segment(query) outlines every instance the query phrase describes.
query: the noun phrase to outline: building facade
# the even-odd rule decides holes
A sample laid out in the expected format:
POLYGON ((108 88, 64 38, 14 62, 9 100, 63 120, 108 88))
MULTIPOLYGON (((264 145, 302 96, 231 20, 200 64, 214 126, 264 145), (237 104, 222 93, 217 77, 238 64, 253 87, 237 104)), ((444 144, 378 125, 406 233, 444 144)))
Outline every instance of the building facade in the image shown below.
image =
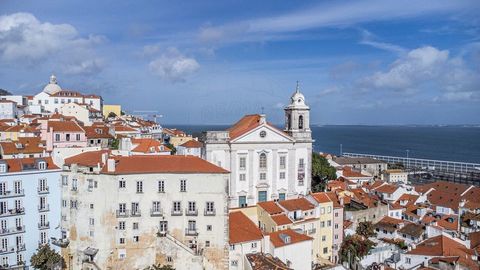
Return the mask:
POLYGON ((311 183, 311 162, 312 146, 311 131, 309 125, 309 108, 305 103, 305 98, 297 89, 291 98, 290 104, 285 108, 286 129, 282 130, 267 122, 265 114, 246 115, 226 131, 207 131, 202 138, 204 146, 202 155, 205 159, 226 169, 231 172, 231 180, 229 188, 230 207, 243 207, 263 201, 298 197, 300 195, 306 195, 310 189, 311 183))
POLYGON ((60 176, 61 170, 53 164, 52 158, 31 158, 0 160, 0 265, 8 269, 19 268, 30 265, 30 258, 36 251, 39 246, 51 243, 51 238, 59 236, 61 232, 57 229, 60 223, 60 176))
POLYGON ((227 171, 199 158, 190 156, 108 156, 108 150, 85 153, 66 159, 62 179, 63 189, 62 228, 64 239, 68 239, 68 245, 61 251, 70 269, 142 269, 153 264, 171 265, 177 269, 226 269, 228 265, 228 215, 226 189, 229 175, 227 171))

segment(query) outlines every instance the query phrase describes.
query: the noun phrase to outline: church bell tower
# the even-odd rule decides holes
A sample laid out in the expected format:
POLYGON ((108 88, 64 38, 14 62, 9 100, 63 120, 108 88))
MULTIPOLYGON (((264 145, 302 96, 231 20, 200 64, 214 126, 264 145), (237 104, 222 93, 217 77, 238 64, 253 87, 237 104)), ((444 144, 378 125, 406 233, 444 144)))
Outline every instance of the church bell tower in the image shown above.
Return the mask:
POLYGON ((310 142, 312 141, 310 125, 310 108, 306 104, 304 95, 300 93, 298 81, 297 83, 296 89, 290 100, 290 104, 285 108, 285 131, 291 136, 296 139, 297 142, 310 142))

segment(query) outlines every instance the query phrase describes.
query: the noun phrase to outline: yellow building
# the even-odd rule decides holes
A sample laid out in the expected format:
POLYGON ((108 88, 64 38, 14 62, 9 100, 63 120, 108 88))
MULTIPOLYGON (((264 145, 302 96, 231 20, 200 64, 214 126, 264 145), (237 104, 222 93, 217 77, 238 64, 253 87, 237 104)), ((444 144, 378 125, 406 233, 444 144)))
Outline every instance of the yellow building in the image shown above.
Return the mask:
POLYGON ((314 193, 308 196, 312 199, 317 206, 318 216, 318 225, 317 236, 321 241, 316 242, 317 246, 312 249, 318 250, 318 257, 316 258, 318 262, 326 263, 326 260, 331 261, 333 253, 332 254, 333 238, 333 214, 334 210, 333 207, 333 203, 327 194, 322 192, 323 193, 314 193))
POLYGON ((121 114, 121 105, 103 105, 103 115, 105 118, 108 117, 109 114, 113 112, 114 113, 118 116, 122 115, 121 114))

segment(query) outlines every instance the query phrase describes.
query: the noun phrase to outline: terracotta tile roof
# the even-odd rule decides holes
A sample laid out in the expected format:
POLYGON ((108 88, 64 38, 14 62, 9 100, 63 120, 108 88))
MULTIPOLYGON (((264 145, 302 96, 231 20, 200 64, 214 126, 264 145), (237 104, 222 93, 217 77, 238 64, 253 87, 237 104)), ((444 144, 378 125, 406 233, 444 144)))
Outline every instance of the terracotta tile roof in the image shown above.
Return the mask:
POLYGON ((260 202, 256 204, 263 209, 268 213, 271 215, 281 213, 283 213, 283 209, 279 206, 278 206, 276 202, 272 201, 267 201, 263 202, 260 202))
POLYGON ((273 215, 271 216, 272 220, 277 224, 277 226, 285 225, 294 223, 293 222, 293 221, 289 219, 287 215, 283 214, 278 214, 277 215, 273 215))
POLYGON ((4 159, 0 160, 1 163, 6 163, 8 167, 8 172, 18 172, 35 169, 36 170, 38 169, 36 166, 36 162, 40 160, 47 162, 47 170, 49 170, 60 169, 53 162, 52 158, 50 157, 43 157, 41 158, 26 158, 8 159, 4 159))
POLYGON ((121 156, 115 157, 116 163, 115 168, 115 172, 108 172, 106 166, 102 169, 102 173, 109 174, 135 174, 158 173, 220 173, 225 174, 230 172, 209 162, 195 156, 190 156, 152 155, 145 156, 141 155, 135 155, 126 157, 121 156))
POLYGON ((109 132, 109 128, 106 126, 101 126, 97 125, 95 126, 88 126, 84 127, 84 131, 85 129, 87 139, 99 139, 104 138, 109 139, 113 139, 113 137, 109 132))
POLYGON ((277 257, 273 257, 271 254, 267 253, 268 254, 260 253, 249 253, 251 254, 246 254, 246 257, 249 263, 252 270, 294 270, 290 268, 278 258, 277 257))
POLYGON ((96 167, 99 163, 101 167, 104 165, 102 161, 102 156, 103 154, 107 154, 110 152, 107 150, 102 150, 100 151, 95 151, 85 152, 65 159, 65 160, 64 164, 69 166, 73 164, 77 164, 81 166, 92 167, 96 167))
POLYGON ((439 190, 436 189, 427 194, 427 199, 431 204, 445 207, 450 208, 455 210, 458 209, 461 198, 459 193, 454 193, 446 192, 439 190))
POLYGON ((195 140, 190 140, 180 145, 181 146, 187 148, 201 148, 203 145, 199 141, 195 140))
POLYGON ((353 223, 352 221, 348 220, 344 220, 343 224, 343 228, 346 229, 350 227, 353 223))
POLYGON ((171 149, 164 145, 159 141, 154 139, 147 138, 144 138, 140 139, 132 139, 131 138, 132 144, 137 145, 133 150, 132 148, 132 152, 149 153, 167 152, 171 152, 171 149))
POLYGON ((382 185, 386 184, 386 182, 378 180, 374 181, 374 182, 370 184, 371 183, 366 183, 362 186, 364 187, 369 190, 370 190, 380 187, 382 185))
POLYGON ((45 145, 43 141, 41 141, 39 137, 24 138, 22 137, 16 142, 10 141, 0 142, 0 147, 4 155, 25 154, 32 154, 41 153, 46 150, 44 146, 45 145))
POLYGON ((345 182, 337 180, 332 180, 327 183, 327 190, 329 190, 333 191, 339 189, 347 190, 347 184, 345 182))
POLYGON ((361 172, 354 170, 350 167, 348 166, 344 166, 346 167, 343 167, 342 175, 345 177, 350 178, 368 177, 372 177, 371 176, 363 174, 361 172))
POLYGON ((433 237, 426 240, 417 245, 415 249, 407 252, 407 254, 429 256, 439 257, 458 256, 459 258, 459 263, 469 269, 476 270, 480 269, 478 263, 472 260, 473 250, 467 248, 458 242, 446 236, 440 235, 439 236, 433 237))
POLYGON ((325 203, 332 202, 329 196, 324 192, 319 192, 315 193, 312 193, 311 196, 319 203, 325 203))
POLYGON ((269 235, 270 237, 270 241, 276 249, 277 248, 285 246, 306 241, 310 241, 314 239, 304 234, 298 233, 291 229, 285 229, 287 230, 282 230, 270 233, 269 235), (290 239, 289 243, 282 240, 281 236, 288 236, 290 239))
POLYGON ((50 128, 53 128, 53 131, 56 132, 84 132, 84 131, 76 122, 72 121, 48 121, 48 130, 50 130, 50 128))
POLYGON ((63 90, 56 93, 51 95, 51 96, 58 97, 83 97, 83 96, 80 92, 68 90, 63 90))
POLYGON ((425 227, 424 226, 413 223, 407 223, 406 225, 399 230, 399 233, 405 234, 411 236, 417 237, 418 238, 422 236, 425 231, 425 227))
POLYGON ((117 132, 137 132, 137 130, 133 128, 127 126, 121 125, 119 126, 114 126, 114 131, 117 132))
POLYGON ((436 219, 432 216, 426 216, 428 215, 424 216, 421 220, 421 221, 423 224, 427 224, 427 225, 431 223, 436 221, 436 219))
POLYGON ((377 192, 388 194, 393 194, 398 188, 397 186, 389 184, 385 184, 378 187, 374 189, 377 192))
POLYGON ((409 206, 415 204, 416 201, 419 197, 419 195, 409 194, 402 194, 399 198, 395 203, 400 204, 405 206, 409 206))
POLYGON ((249 131, 254 129, 259 126, 260 126, 260 117, 262 117, 258 114, 255 114, 251 115, 247 115, 242 118, 232 126, 228 129, 230 136, 230 139, 234 139, 240 136, 249 131))
POLYGON ((338 195, 334 192, 325 192, 326 194, 330 199, 333 203, 334 208, 343 208, 343 207, 340 203, 340 201, 338 195))
POLYGON ((399 228, 401 224, 405 223, 403 222, 405 221, 401 220, 389 217, 390 216, 385 216, 379 221, 375 224, 375 227, 385 229, 392 231, 393 231, 399 228))
POLYGON ((263 235, 261 231, 244 213, 240 211, 237 211, 229 213, 229 243, 234 244, 253 241, 258 241, 262 239, 263 235))
POLYGON ((296 199, 292 199, 279 201, 278 204, 279 204, 283 207, 289 211, 293 211, 300 210, 305 211, 310 210, 315 208, 316 207, 305 198, 298 198, 296 199))
POLYGON ((187 134, 183 131, 178 129, 172 128, 174 129, 170 128, 163 128, 162 132, 171 136, 176 136, 185 137, 186 135, 187 134))
POLYGON ((454 215, 445 215, 439 220, 437 220, 437 225, 447 230, 456 231, 458 230, 458 216, 454 215))

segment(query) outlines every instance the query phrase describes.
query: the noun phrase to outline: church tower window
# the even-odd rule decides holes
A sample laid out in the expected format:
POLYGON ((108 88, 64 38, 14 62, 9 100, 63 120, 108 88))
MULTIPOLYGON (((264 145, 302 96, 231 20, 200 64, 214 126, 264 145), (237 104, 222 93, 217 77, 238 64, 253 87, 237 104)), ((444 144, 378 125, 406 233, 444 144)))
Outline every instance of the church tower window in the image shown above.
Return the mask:
POLYGON ((298 127, 301 131, 302 130, 304 125, 303 117, 301 114, 299 117, 299 122, 298 127))
POLYGON ((265 153, 261 153, 259 157, 259 168, 262 169, 266 169, 267 167, 267 157, 265 153))

